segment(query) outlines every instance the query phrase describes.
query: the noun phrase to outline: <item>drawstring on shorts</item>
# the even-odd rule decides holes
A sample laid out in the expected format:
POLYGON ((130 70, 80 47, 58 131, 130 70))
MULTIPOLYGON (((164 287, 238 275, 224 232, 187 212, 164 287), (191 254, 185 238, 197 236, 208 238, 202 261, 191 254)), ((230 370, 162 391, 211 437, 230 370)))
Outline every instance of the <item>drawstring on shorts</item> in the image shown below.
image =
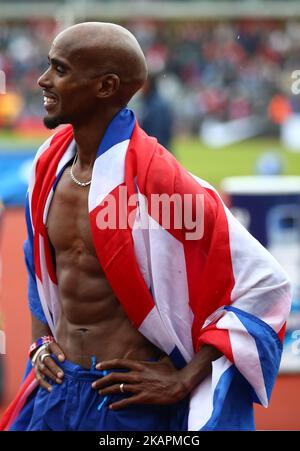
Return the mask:
MULTIPOLYGON (((103 406, 104 406, 108 399, 108 395, 107 397, 106 395, 98 406, 97 410, 100 411, 103 406)), ((96 368, 97 360, 95 356, 92 356, 92 370, 96 370, 96 368)), ((106 376, 108 374, 107 370, 102 370, 104 371, 101 371, 103 376, 106 376)))

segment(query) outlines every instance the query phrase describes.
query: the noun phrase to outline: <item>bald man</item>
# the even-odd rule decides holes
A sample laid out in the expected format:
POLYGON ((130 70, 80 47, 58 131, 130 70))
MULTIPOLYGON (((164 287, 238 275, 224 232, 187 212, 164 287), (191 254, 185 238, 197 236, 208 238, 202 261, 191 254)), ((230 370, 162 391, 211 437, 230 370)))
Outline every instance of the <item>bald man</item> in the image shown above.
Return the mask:
MULTIPOLYGON (((111 288, 99 263, 93 243, 89 222, 88 205, 89 185, 98 147, 108 126, 116 114, 125 107, 131 98, 143 85, 147 77, 147 68, 144 55, 136 39, 129 31, 118 25, 106 23, 84 23, 73 26, 62 32, 54 40, 48 56, 50 66, 39 79, 37 84, 43 89, 44 103, 47 114, 44 118, 45 125, 51 129, 61 124, 72 124, 76 146, 76 157, 65 168, 56 187, 48 214, 46 228, 54 252, 61 313, 56 325, 55 341, 39 354, 34 364, 35 374, 40 386, 28 430, 60 429, 105 430, 172 430, 186 429, 187 397, 194 386, 184 374, 182 379, 170 359, 135 328, 111 288), (132 397, 120 393, 120 370, 112 370, 118 366, 123 371, 132 371, 132 397), (111 362, 111 370, 108 375, 98 370, 95 361, 104 363, 114 359, 124 359, 111 362), (109 396, 109 401, 98 410, 99 404, 109 396), (70 175, 71 166, 74 181, 70 175)), ((32 314, 32 338, 34 343, 39 337, 52 335, 49 326, 32 314)), ((207 348, 202 357, 201 365, 197 364, 189 378, 196 376, 200 368, 202 379, 209 369, 211 360, 219 354, 215 349, 210 353, 207 348)), ((14 425, 14 430, 23 428, 22 419, 14 425)))
MULTIPOLYGON (((168 258, 161 270, 166 271, 158 284, 143 262, 159 251, 157 246, 152 247, 148 257, 138 241, 136 250, 128 251, 132 236, 125 231, 105 232, 96 227, 94 211, 98 211, 101 193, 109 192, 122 183, 133 186, 128 180, 136 170, 140 189, 144 189, 140 182, 150 173, 149 188, 153 180, 157 187, 166 180, 166 191, 183 182, 183 193, 199 189, 195 180, 181 169, 173 157, 161 147, 153 155, 153 168, 144 164, 157 143, 138 128, 133 115, 125 106, 144 83, 148 74, 145 59, 138 42, 129 31, 117 25, 105 23, 83 23, 68 28, 55 38, 49 53, 49 67, 37 82, 43 91, 46 114, 44 122, 48 129, 70 123, 42 146, 36 157, 27 205, 28 239, 24 248, 29 276, 29 299, 32 315, 32 344, 30 351, 35 380, 27 380, 26 390, 38 382, 39 386, 24 402, 21 396, 21 411, 11 426, 10 430, 76 430, 117 431, 138 430, 148 431, 186 430, 188 426, 189 402, 192 391, 212 373, 212 361, 219 360, 229 348, 225 337, 202 341, 197 336, 205 319, 211 315, 213 309, 228 303, 226 284, 230 284, 234 276, 225 273, 230 267, 225 244, 216 245, 217 257, 206 247, 197 251, 197 246, 210 246, 216 240, 211 238, 200 241, 192 249, 187 242, 186 255, 196 256, 195 264, 200 272, 196 273, 188 304, 180 307, 188 295, 184 294, 186 282, 180 282, 182 275, 179 250, 174 253, 172 241, 164 236, 161 246, 163 250, 156 260, 168 258), (201 311, 197 306, 192 315, 193 298, 198 292, 199 273, 211 264, 215 275, 210 294, 201 301, 201 311), (123 157, 129 142, 126 175, 124 183, 123 157), (173 181, 172 168, 182 175, 173 181), (194 356, 192 349, 192 333, 196 338, 194 356), (135 251, 141 272, 136 272, 135 251), (218 289, 218 277, 222 278, 223 288, 218 289), (214 265, 228 263, 218 271, 214 265), (152 298, 155 291, 157 306, 152 298), (174 265, 175 275, 170 277, 174 265)), ((218 406, 220 418, 229 414, 241 425, 240 405, 249 406, 244 424, 251 429, 253 416, 248 391, 241 382, 232 385, 235 391, 231 401, 240 403, 237 409, 225 405, 224 412, 218 406)), ((213 212, 219 199, 199 188, 208 206, 208 221, 215 221, 221 214, 213 212)), ((191 404, 201 418, 209 414, 201 412, 202 404, 212 392, 203 386, 198 392, 202 402, 191 404)), ((210 286, 207 278, 210 270, 205 270, 205 287, 210 286)), ((214 233, 214 222, 207 233, 214 233)), ((193 428, 193 414, 188 427, 193 428)), ((223 222, 221 237, 225 237, 223 222)), ((213 406, 215 398, 207 403, 213 406)))

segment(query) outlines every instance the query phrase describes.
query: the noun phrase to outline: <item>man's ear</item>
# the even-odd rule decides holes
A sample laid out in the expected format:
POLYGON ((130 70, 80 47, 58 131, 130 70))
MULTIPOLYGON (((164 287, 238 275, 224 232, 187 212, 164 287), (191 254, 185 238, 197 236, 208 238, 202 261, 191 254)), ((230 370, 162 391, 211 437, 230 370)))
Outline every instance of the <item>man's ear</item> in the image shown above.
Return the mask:
POLYGON ((99 77, 98 88, 97 97, 100 98, 106 98, 111 96, 115 94, 118 90, 120 86, 120 79, 118 75, 114 74, 106 74, 99 77))

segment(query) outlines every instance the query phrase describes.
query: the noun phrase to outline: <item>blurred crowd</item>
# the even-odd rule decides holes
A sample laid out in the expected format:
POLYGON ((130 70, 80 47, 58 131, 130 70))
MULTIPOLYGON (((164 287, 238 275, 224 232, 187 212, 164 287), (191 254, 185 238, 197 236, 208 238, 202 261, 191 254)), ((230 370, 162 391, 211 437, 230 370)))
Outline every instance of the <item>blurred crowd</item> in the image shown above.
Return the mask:
POLYGON ((23 23, 0 23, 0 69, 5 73, 6 83, 6 95, 0 95, 0 127, 7 127, 33 125, 38 123, 43 111, 43 107, 41 95, 36 82, 40 74, 47 66, 47 58, 49 46, 56 31, 56 26, 54 22, 48 21, 34 21, 23 23))
POLYGON ((275 22, 243 21, 241 22, 198 22, 178 24, 137 24, 132 28, 146 52, 148 61, 153 70, 160 73, 160 87, 181 117, 183 127, 196 131, 204 117, 212 117, 221 121, 228 121, 254 115, 264 118, 269 117, 271 123, 281 123, 291 111, 299 110, 299 96, 294 96, 291 90, 293 70, 300 69, 300 23, 292 21, 288 22, 275 22))
MULTIPOLYGON (((264 118, 268 117, 270 124, 279 124, 293 111, 300 111, 299 96, 294 95, 291 90, 293 71, 300 69, 300 22, 292 21, 241 21, 215 22, 209 21, 177 22, 146 22, 124 23, 136 36, 145 51, 151 73, 157 77, 157 84, 160 94, 171 104, 176 120, 176 130, 197 133, 203 118, 211 117, 220 121, 228 121, 255 115, 264 118)), ((24 24, 0 24, 0 70, 5 71, 7 84, 7 96, 0 96, 0 126, 21 126, 37 122, 43 114, 42 98, 36 84, 36 80, 47 64, 47 55, 52 38, 57 31, 56 23, 49 21, 37 21, 24 24)))

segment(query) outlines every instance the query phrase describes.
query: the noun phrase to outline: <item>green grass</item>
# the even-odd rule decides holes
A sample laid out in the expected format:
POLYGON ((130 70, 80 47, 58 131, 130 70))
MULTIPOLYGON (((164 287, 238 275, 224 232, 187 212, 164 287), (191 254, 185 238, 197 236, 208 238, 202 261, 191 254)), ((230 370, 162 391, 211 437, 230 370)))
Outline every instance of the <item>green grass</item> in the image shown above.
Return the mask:
POLYGON ((300 175, 300 153, 291 152, 283 147, 276 139, 264 138, 253 139, 219 149, 212 149, 207 147, 197 139, 188 137, 189 138, 178 138, 173 144, 174 153, 179 161, 190 171, 194 174, 206 180, 214 186, 219 187, 221 180, 225 177, 243 175, 253 175, 255 172, 255 165, 258 158, 265 152, 271 151, 276 151, 283 160, 284 164, 284 168, 283 173, 287 175, 300 175))
POLYGON ((18 151, 22 151, 22 150, 26 151, 30 148, 35 149, 46 139, 47 135, 42 136, 32 136, 15 134, 11 132, 7 131, 0 131, 0 151, 5 150, 18 151))

